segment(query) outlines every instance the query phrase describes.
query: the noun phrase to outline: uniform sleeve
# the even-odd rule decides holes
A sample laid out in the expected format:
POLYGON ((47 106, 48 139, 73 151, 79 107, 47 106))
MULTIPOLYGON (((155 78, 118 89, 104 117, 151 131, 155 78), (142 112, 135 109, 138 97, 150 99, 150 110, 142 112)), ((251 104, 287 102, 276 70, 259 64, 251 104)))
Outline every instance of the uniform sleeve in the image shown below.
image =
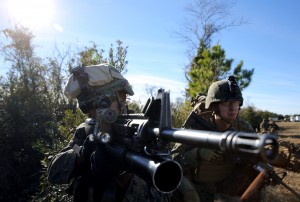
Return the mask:
POLYGON ((181 166, 182 167, 183 175, 186 176, 192 177, 194 172, 194 169, 196 169, 200 162, 198 156, 198 148, 190 145, 180 144, 181 143, 176 143, 174 148, 173 149, 172 154, 173 152, 173 159, 178 162, 181 166))
POLYGON ((76 154, 73 149, 69 149, 69 150, 61 152, 54 156, 48 168, 47 174, 47 178, 50 183, 55 184, 68 184, 72 178, 72 174, 76 164, 76 154))
POLYGON ((234 126, 232 126, 234 130, 246 132, 252 133, 255 132, 252 126, 247 122, 241 119, 237 119, 237 121, 232 125, 234 126))
POLYGON ((47 174, 47 178, 50 183, 55 184, 68 184, 72 178, 73 176, 74 171, 76 168, 78 156, 78 153, 84 141, 86 136, 84 130, 84 125, 80 124, 82 125, 78 126, 74 134, 72 139, 69 143, 68 146, 63 149, 57 154, 54 156, 50 163, 48 167, 47 174))

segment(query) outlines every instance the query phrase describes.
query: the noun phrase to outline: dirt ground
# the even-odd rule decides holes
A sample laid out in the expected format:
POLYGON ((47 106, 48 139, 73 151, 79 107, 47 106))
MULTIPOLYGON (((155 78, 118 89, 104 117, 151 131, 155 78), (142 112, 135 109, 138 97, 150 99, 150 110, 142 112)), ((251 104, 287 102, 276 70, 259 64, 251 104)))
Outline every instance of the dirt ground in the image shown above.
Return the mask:
MULTIPOLYGON (((288 141, 293 143, 296 145, 300 145, 300 122, 276 122, 276 123, 279 127, 278 133, 279 139, 279 141, 288 141)), ((298 198, 282 185, 278 185, 274 187, 270 186, 269 185, 266 189, 266 201, 269 202, 300 202, 300 199, 298 198)), ((284 183, 295 191, 300 195, 300 173, 298 172, 289 171, 281 168, 275 168, 276 173, 277 172, 287 172, 287 175, 283 180, 284 183)))
POLYGON ((300 144, 300 122, 276 122, 276 123, 279 127, 278 133, 280 138, 280 139, 288 141, 293 141, 294 144, 300 144))

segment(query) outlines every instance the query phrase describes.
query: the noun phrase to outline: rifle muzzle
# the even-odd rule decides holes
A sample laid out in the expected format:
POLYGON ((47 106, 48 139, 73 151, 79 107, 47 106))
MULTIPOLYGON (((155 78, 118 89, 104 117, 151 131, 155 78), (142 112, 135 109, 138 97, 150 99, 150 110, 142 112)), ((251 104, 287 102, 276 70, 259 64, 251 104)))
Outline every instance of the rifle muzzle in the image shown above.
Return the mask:
POLYGON ((113 144, 109 144, 105 147, 109 150, 109 154, 117 157, 123 168, 124 169, 136 174, 138 176, 147 182, 152 184, 157 190, 163 193, 169 193, 175 190, 179 185, 181 181, 182 177, 182 171, 181 167, 177 162, 170 159, 166 158, 147 156, 132 152, 126 149, 113 144))

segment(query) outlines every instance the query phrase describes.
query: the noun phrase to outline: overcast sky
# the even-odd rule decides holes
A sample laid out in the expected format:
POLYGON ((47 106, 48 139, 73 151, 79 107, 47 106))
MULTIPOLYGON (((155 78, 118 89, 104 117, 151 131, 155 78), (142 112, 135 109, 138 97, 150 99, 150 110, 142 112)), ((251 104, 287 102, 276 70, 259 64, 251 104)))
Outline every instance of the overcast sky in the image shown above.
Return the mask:
MULTIPOLYGON (((84 1, 74 0, 0 0, 0 29, 9 28, 16 20, 29 27, 36 37, 34 42, 39 45, 40 54, 46 55, 51 53, 54 43, 61 44, 71 44, 81 46, 88 45, 91 40, 105 50, 109 49, 110 45, 119 39, 128 47, 128 72, 125 76, 131 84, 135 92, 133 99, 145 101, 145 85, 153 85, 169 89, 172 100, 182 96, 187 84, 184 74, 184 66, 188 62, 186 54, 187 46, 174 36, 174 32, 180 30, 179 22, 183 19, 189 17, 186 7, 195 0, 153 0, 149 1, 131 0, 88 0, 84 1)), ((226 58, 234 58, 235 64, 243 59, 245 69, 256 68, 251 85, 242 92, 245 100, 245 105, 253 105, 259 109, 285 115, 294 114, 300 114, 300 90, 299 86, 300 66, 300 1, 296 0, 285 1, 279 0, 269 1, 253 0, 251 1, 237 1, 231 10, 231 15, 248 19, 249 23, 223 31, 214 37, 214 44, 219 43, 226 52, 226 58)), ((0 73, 4 74, 7 70, 1 61, 0 73)))

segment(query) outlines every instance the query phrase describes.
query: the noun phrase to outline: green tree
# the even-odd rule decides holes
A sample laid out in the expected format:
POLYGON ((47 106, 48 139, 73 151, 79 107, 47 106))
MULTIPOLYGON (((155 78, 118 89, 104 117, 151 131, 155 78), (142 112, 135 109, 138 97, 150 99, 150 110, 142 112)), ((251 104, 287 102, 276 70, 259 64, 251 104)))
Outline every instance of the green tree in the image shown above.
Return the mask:
POLYGON ((242 108, 239 113, 239 117, 248 122, 255 130, 259 131, 260 124, 264 118, 267 119, 268 119, 271 117, 277 117, 279 116, 275 113, 274 113, 267 111, 260 110, 255 108, 255 106, 254 106, 248 105, 250 106, 244 107, 242 108))
POLYGON ((60 67, 56 63, 48 64, 46 60, 39 57, 35 52, 36 48, 33 42, 34 35, 26 28, 16 24, 14 28, 1 30, 1 35, 2 39, 0 55, 9 67, 7 74, 1 78, 1 108, 3 116, 0 125, 1 135, 4 141, 0 143, 1 148, 9 153, 2 155, 1 160, 5 165, 2 169, 6 170, 5 175, 1 177, 9 179, 4 187, 5 194, 0 193, 1 200, 14 201, 20 198, 26 199, 38 189, 39 179, 41 166, 40 161, 44 156, 40 149, 46 151, 45 147, 57 135, 58 108, 63 105, 64 101, 61 95, 61 79, 60 67), (43 147, 35 147, 38 142, 44 142, 43 147), (11 173, 18 178, 15 180, 9 177, 11 173))
POLYGON ((114 47, 112 43, 109 52, 109 64, 110 64, 119 70, 123 75, 127 73, 127 69, 126 67, 128 63, 128 62, 126 59, 127 54, 128 50, 128 46, 123 47, 123 42, 119 40, 116 41, 117 46, 115 51, 114 47))
POLYGON ((188 46, 186 51, 189 62, 189 64, 185 65, 185 76, 189 82, 189 73, 192 62, 197 53, 203 47, 206 49, 211 47, 213 40, 216 36, 218 34, 233 27, 239 26, 248 23, 247 20, 242 17, 236 17, 231 14, 231 9, 235 4, 231 1, 209 0, 195 0, 186 7, 188 16, 185 18, 183 18, 179 25, 180 30, 175 33, 178 38, 188 46))
POLYGON ((68 61, 69 72, 71 72, 72 68, 83 65, 84 66, 92 65, 96 65, 100 63, 107 63, 113 66, 117 69, 123 74, 127 73, 127 69, 126 67, 128 63, 126 59, 128 50, 128 46, 124 46, 123 42, 117 39, 116 43, 117 45, 115 49, 113 44, 112 43, 108 52, 108 56, 105 57, 104 52, 105 54, 105 50, 101 49, 99 49, 97 44, 96 43, 92 41, 90 46, 86 46, 75 51, 71 51, 73 52, 72 56, 68 58, 69 63, 68 61))
POLYGON ((239 113, 239 117, 248 122, 254 129, 258 129, 259 127, 260 122, 261 120, 258 116, 256 112, 257 111, 255 107, 253 106, 247 106, 246 108, 242 108, 239 113))
POLYGON ((223 50, 220 45, 216 45, 211 48, 206 48, 203 43, 198 50, 198 54, 194 59, 188 73, 189 77, 187 92, 187 95, 193 98, 199 93, 207 93, 208 89, 212 82, 223 79, 230 75, 235 75, 238 83, 241 89, 242 90, 250 84, 252 76, 254 72, 254 69, 248 70, 242 68, 243 64, 243 61, 240 61, 236 67, 232 71, 233 59, 227 59, 224 48, 223 50))
POLYGON ((179 128, 182 127, 192 108, 189 101, 185 100, 184 102, 181 98, 178 98, 175 103, 172 103, 171 105, 172 117, 172 121, 173 127, 179 128))
POLYGON ((66 145, 75 127, 85 119, 85 115, 81 113, 79 109, 76 109, 76 101, 72 100, 67 100, 63 93, 63 87, 66 76, 65 72, 70 71, 74 67, 80 65, 89 65, 112 61, 114 66, 122 72, 126 72, 127 59, 126 61, 127 47, 123 47, 122 41, 117 41, 117 51, 112 45, 109 51, 110 55, 104 57, 104 50, 98 49, 94 42, 91 46, 75 50, 70 47, 67 51, 63 53, 56 47, 53 56, 44 58, 39 57, 36 51, 36 47, 33 42, 34 36, 30 30, 20 25, 16 25, 12 28, 5 29, 0 32, 1 41, 0 56, 9 68, 7 74, 0 77, 0 108, 1 112, 0 121, 0 145, 2 153, 0 160, 2 163, 0 167, 1 174, 0 179, 2 183, 0 187, 0 201, 17 201, 20 199, 25 200, 34 195, 37 190, 42 190, 35 199, 37 201, 49 201, 58 200, 67 197, 62 192, 60 187, 53 187, 49 186, 46 180, 46 169, 48 158, 66 145))
POLYGON ((142 107, 141 103, 135 100, 130 100, 128 101, 127 102, 128 108, 130 111, 128 112, 133 113, 141 113, 142 109, 142 107))
POLYGON ((188 87, 186 91, 187 98, 188 97, 194 98, 198 93, 207 93, 209 85, 213 82, 224 78, 230 74, 234 74, 236 76, 241 88, 246 88, 250 83, 254 70, 246 70, 242 68, 243 64, 243 60, 231 71, 231 66, 233 62, 233 59, 225 59, 225 52, 219 45, 215 46, 211 45, 215 36, 219 33, 227 29, 249 23, 242 17, 236 17, 232 15, 230 11, 234 4, 232 1, 206 0, 194 0, 187 8, 189 16, 183 19, 180 25, 180 31, 175 33, 183 42, 187 44, 187 51, 189 62, 189 64, 185 66, 185 75, 188 82, 188 87))

